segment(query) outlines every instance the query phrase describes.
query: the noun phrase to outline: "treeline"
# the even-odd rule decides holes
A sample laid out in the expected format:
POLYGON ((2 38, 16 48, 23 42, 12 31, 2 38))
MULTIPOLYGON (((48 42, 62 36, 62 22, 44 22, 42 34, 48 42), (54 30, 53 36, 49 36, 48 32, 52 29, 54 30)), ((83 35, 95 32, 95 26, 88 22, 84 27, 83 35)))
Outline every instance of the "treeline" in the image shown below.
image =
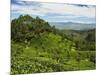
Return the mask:
POLYGON ((95 44, 96 40, 96 33, 95 35, 96 31, 95 29, 91 29, 89 30, 62 30, 62 31, 68 38, 74 42, 75 42, 75 43, 77 50, 84 51, 88 51, 86 50, 91 51, 95 51, 96 49, 96 42, 95 44))

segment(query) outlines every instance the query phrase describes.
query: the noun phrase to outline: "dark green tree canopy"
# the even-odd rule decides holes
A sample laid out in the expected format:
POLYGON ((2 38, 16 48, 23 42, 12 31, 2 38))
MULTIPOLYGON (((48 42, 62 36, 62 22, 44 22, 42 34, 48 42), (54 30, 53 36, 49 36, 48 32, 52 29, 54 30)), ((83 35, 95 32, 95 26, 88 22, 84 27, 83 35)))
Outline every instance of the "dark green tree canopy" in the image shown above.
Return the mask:
POLYGON ((49 23, 42 19, 37 16, 38 17, 34 18, 28 15, 20 15, 18 18, 11 21, 11 35, 12 33, 11 38, 14 39, 12 40, 17 39, 16 41, 21 41, 22 39, 22 41, 26 39, 26 36, 28 39, 29 36, 34 34, 38 34, 44 32, 48 32, 53 31, 51 30, 55 28, 52 28, 49 24, 49 23), (30 35, 28 34, 30 33, 30 35), (25 35, 29 35, 27 36, 25 35))

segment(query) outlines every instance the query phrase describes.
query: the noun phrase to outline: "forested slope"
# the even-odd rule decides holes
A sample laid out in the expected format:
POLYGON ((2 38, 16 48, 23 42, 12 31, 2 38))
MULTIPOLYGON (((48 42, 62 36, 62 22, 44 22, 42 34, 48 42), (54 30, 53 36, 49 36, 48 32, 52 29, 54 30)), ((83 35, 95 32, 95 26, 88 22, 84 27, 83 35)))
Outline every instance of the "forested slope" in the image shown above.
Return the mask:
POLYGON ((69 31, 56 29, 55 26, 51 26, 49 23, 38 17, 34 18, 28 15, 22 16, 22 14, 19 18, 12 20, 11 25, 11 75, 20 74, 32 73, 45 72, 52 72, 65 71, 84 70, 90 70, 95 69, 95 30, 83 31, 69 31))

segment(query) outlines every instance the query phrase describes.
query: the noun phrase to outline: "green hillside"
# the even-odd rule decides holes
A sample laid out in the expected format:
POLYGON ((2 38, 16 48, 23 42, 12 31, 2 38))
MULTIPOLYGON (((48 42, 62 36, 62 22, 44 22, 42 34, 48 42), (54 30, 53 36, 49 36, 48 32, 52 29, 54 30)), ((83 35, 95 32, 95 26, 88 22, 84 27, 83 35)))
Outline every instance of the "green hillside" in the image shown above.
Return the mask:
POLYGON ((95 62, 96 64, 95 55, 95 30, 84 31, 60 30, 55 28, 55 26, 51 26, 49 23, 38 17, 34 18, 28 15, 23 16, 24 15, 18 16, 20 17, 11 21, 11 75, 19 74, 36 73, 52 72, 67 71, 86 70, 91 70, 95 69, 95 62))

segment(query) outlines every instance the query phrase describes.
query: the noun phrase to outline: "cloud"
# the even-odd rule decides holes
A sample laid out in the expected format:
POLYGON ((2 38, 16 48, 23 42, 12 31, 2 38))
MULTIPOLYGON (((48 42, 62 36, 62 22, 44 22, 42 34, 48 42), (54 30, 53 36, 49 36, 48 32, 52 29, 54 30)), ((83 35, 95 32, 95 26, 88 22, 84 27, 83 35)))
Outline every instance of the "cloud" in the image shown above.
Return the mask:
POLYGON ((57 4, 53 3, 52 4, 50 3, 41 3, 44 5, 41 7, 45 8, 50 9, 46 11, 48 12, 51 13, 49 12, 54 13, 66 14, 70 14, 80 16, 78 15, 83 16, 91 16, 91 17, 95 16, 95 8, 91 7, 89 8, 83 7, 79 8, 81 7, 77 7, 73 5, 66 4, 62 4, 56 3, 57 4))
POLYGON ((19 3, 18 5, 19 2, 16 3, 16 4, 12 4, 11 9, 12 13, 25 14, 29 14, 34 15, 43 16, 44 15, 43 11, 41 14, 41 11, 38 9, 40 9, 40 5, 39 4, 37 5, 36 3, 32 2, 31 3, 29 2, 30 3, 27 2, 28 3, 24 2, 20 2, 20 5, 19 3), (29 6, 29 3, 31 4, 29 6), (35 5, 34 6, 34 4, 35 4, 35 5))
POLYGON ((89 8, 89 5, 79 4, 72 4, 75 6, 80 7, 84 7, 89 8))
MULTIPOLYGON (((52 21, 52 19, 56 21, 71 20, 72 18, 72 20, 76 19, 78 20, 79 18, 79 21, 81 16, 81 20, 85 21, 86 18, 91 20, 88 21, 92 21, 91 22, 93 21, 90 19, 94 18, 95 20, 95 13, 96 15, 95 10, 95 6, 89 5, 73 4, 57 3, 51 3, 37 2, 31 1, 33 2, 27 1, 13 1, 11 7, 11 13, 14 14, 29 14, 33 16, 39 16, 47 20, 52 21), (85 17, 85 19, 83 18, 82 20, 82 17, 85 17)), ((14 16, 15 18, 15 15, 14 16)))

